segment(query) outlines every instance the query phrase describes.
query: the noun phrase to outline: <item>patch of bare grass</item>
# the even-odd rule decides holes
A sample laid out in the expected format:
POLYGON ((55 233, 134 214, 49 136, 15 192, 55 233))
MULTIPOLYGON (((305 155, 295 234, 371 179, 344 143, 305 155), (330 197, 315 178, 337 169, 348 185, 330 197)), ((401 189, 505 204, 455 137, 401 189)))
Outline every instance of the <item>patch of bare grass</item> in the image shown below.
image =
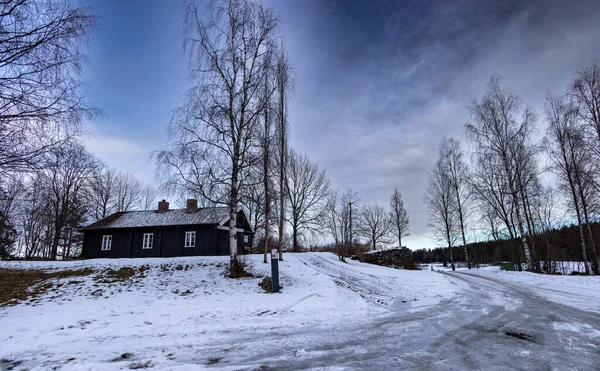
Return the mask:
POLYGON ((95 278, 96 282, 111 284, 109 283, 121 282, 129 280, 137 276, 141 277, 145 277, 146 272, 149 268, 148 264, 137 268, 129 267, 123 267, 116 270, 111 268, 108 268, 105 270, 95 278))
POLYGON ((14 305, 22 301, 34 299, 43 294, 52 288, 57 284, 49 280, 58 279, 87 276, 95 272, 89 268, 84 269, 70 270, 50 271, 31 269, 27 270, 23 269, 0 269, 0 287, 3 287, 0 291, 0 307, 10 305, 14 305))

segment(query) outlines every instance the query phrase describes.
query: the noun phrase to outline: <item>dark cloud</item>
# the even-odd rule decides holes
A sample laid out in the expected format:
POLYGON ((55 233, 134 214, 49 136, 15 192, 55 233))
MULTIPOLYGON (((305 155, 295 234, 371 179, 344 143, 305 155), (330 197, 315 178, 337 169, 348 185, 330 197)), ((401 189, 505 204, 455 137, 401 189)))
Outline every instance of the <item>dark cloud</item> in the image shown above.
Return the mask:
MULTIPOLYGON (((474 99, 482 95, 490 75, 497 75, 540 114, 548 90, 564 90, 578 66, 600 56, 600 9, 595 2, 534 1, 530 2, 514 1, 484 2, 474 1, 371 1, 332 1, 297 2, 275 5, 282 16, 288 48, 297 72, 297 90, 291 106, 294 147, 307 152, 329 170, 335 185, 340 188, 351 187, 358 191, 363 202, 386 203, 396 185, 404 193, 416 235, 406 241, 413 248, 433 243, 421 235, 428 234, 426 211, 422 201, 427 179, 427 172, 436 159, 438 141, 447 134, 463 140, 463 126, 469 119, 468 107, 474 99)), ((541 119, 539 132, 544 132, 541 119)))

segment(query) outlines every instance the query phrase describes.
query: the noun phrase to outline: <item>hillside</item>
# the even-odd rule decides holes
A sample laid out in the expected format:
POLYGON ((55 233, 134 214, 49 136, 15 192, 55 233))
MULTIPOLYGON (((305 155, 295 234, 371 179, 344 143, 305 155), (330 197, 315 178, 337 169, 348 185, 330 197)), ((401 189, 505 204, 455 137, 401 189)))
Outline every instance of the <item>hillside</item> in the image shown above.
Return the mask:
MULTIPOLYGON (((418 312, 453 296, 456 289, 442 274, 429 271, 406 271, 374 266, 353 261, 346 264, 330 253, 285 254, 285 261, 280 264, 282 292, 278 294, 266 294, 257 285, 261 278, 228 279, 223 276, 228 257, 198 257, 159 259, 92 260, 67 262, 0 262, 3 277, 16 270, 30 274, 48 274, 49 280, 38 283, 33 291, 37 296, 13 304, 0 306, 0 366, 18 365, 27 368, 37 366, 48 367, 58 365, 69 369, 147 367, 165 368, 188 365, 216 365, 246 358, 252 354, 254 347, 261 346, 261 334, 277 333, 284 339, 288 336, 302 337, 306 331, 363 326, 392 314, 418 312)), ((270 266, 262 263, 262 255, 248 256, 254 273, 258 276, 269 274, 270 266)))

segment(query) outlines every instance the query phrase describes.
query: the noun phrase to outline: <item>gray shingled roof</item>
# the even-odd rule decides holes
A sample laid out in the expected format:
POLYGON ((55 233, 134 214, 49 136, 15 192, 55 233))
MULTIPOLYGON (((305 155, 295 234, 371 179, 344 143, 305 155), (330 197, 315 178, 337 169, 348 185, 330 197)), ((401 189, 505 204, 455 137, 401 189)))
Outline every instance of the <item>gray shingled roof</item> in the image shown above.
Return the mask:
POLYGON ((82 231, 106 229, 128 228, 149 227, 170 226, 208 224, 215 224, 222 225, 229 217, 229 212, 227 207, 211 207, 209 208, 200 208, 195 211, 189 211, 185 209, 179 209, 164 211, 158 211, 154 210, 146 211, 140 211, 118 212, 109 216, 81 229, 82 231))

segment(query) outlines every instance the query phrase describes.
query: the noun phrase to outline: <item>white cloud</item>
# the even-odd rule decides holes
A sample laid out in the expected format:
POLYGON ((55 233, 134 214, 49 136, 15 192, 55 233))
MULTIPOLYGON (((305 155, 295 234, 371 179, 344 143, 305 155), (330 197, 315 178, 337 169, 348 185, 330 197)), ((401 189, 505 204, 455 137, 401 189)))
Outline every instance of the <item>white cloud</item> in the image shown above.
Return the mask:
POLYGON ((113 136, 106 134, 96 133, 92 133, 84 137, 84 143, 88 149, 108 166, 113 167, 119 170, 130 172, 145 184, 154 184, 154 167, 149 158, 151 152, 155 147, 146 143, 142 143, 125 137, 113 136))

